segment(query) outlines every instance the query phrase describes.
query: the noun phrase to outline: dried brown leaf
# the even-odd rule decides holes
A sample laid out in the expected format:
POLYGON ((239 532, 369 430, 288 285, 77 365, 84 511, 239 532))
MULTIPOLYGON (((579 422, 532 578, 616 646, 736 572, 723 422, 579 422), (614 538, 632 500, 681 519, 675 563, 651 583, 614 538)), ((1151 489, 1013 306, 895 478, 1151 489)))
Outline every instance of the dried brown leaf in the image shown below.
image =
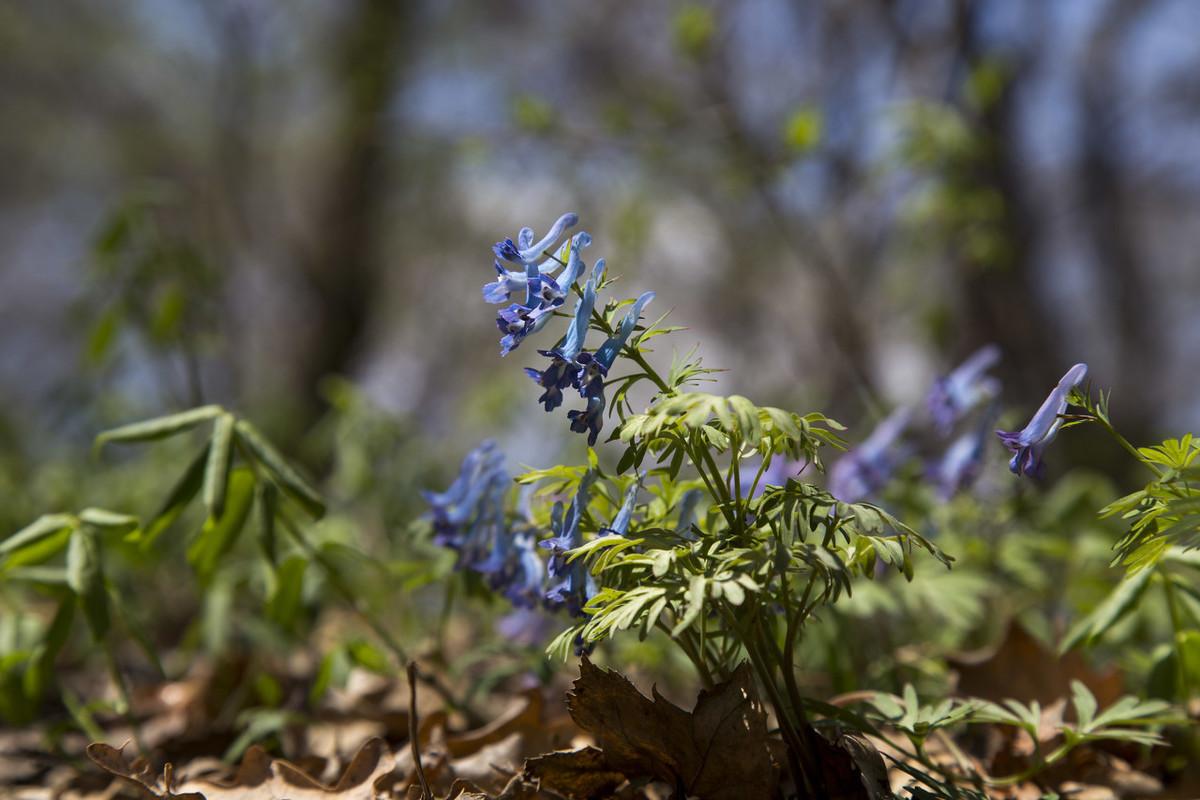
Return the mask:
POLYGON ((330 786, 321 783, 298 766, 282 759, 272 759, 262 748, 255 746, 248 749, 232 780, 225 782, 194 780, 187 782, 180 787, 199 794, 195 796, 211 800, 275 800, 280 797, 295 800, 371 800, 375 795, 374 783, 394 770, 394 760, 383 739, 372 739, 363 744, 335 784, 330 786))
POLYGON ((1116 701, 1124 693, 1120 675, 1114 670, 1099 674, 1089 667, 1078 652, 1074 651, 1060 657, 1031 634, 1019 622, 1011 621, 1004 638, 994 646, 949 658, 948 662, 958 673, 958 694, 999 702, 1011 698, 1026 703, 1036 700, 1045 706, 1060 698, 1071 696, 1071 681, 1080 680, 1091 690, 1102 708, 1116 701))
POLYGON ((165 773, 166 777, 161 780, 150 768, 147 762, 139 757, 132 760, 124 754, 124 747, 116 748, 104 743, 92 743, 87 748, 87 755, 93 762, 106 771, 129 782, 146 795, 155 798, 177 798, 181 800, 205 800, 204 796, 188 792, 174 793, 169 783, 170 770, 169 765, 165 773))
POLYGON ((609 767, 602 750, 590 746, 576 750, 550 753, 527 760, 525 766, 525 775, 536 781, 543 787, 572 800, 586 800, 610 796, 625 780, 624 774, 609 767))
POLYGON ((769 753, 766 715, 759 704, 748 664, 742 664, 728 681, 701 693, 693 712, 686 712, 653 692, 653 699, 645 698, 623 675, 596 667, 585 657, 581 663, 581 674, 568 697, 568 709, 576 723, 595 738, 610 768, 631 777, 650 777, 667 782, 689 795, 707 800, 751 800, 772 797, 778 784, 769 753))

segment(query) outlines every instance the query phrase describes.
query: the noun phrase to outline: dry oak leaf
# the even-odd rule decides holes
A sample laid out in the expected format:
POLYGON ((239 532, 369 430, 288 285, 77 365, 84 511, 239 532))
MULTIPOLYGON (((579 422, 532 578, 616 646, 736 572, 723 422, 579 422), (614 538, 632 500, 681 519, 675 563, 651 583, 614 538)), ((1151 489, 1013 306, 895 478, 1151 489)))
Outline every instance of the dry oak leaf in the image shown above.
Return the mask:
POLYGON ((773 797, 779 784, 769 752, 766 715, 759 703, 748 664, 742 663, 728 681, 701 692, 692 713, 677 707, 652 690, 653 699, 646 698, 621 674, 595 667, 585 656, 581 662, 581 674, 567 696, 569 713, 578 725, 595 738, 610 769, 632 777, 652 777, 674 786, 684 795, 702 800, 753 800, 773 797))
POLYGON ((248 749, 232 780, 220 783, 203 780, 186 781, 180 788, 196 793, 209 800, 326 800, 370 800, 378 795, 375 783, 392 772, 396 762, 382 739, 371 739, 364 743, 351 760, 335 785, 328 787, 288 761, 271 758, 261 747, 255 746, 248 749))
POLYGON ((153 773, 145 759, 138 757, 131 761, 124 753, 124 745, 118 749, 104 743, 92 743, 86 749, 88 757, 96 764, 107 772, 128 781, 148 796, 158 798, 169 798, 183 800, 205 800, 204 796, 188 792, 177 793, 172 790, 172 771, 169 765, 164 771, 163 779, 153 773))

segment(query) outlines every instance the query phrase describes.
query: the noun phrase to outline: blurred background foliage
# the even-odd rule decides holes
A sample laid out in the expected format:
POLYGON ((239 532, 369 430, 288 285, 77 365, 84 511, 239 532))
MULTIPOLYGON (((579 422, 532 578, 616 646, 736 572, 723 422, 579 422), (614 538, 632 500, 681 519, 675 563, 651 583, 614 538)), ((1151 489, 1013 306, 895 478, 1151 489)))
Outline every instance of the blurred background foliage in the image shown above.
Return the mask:
MULTIPOLYGON (((492 317, 478 290, 491 277, 489 244, 527 224, 541 230, 564 209, 578 211, 627 295, 651 289, 687 330, 675 346, 701 342, 706 365, 725 368, 715 389, 794 410, 819 409, 848 424, 856 442, 894 405, 922 402, 932 380, 986 342, 1000 344, 1004 403, 1023 419, 1071 362, 1087 361, 1096 382, 1113 390, 1115 421, 1134 442, 1149 443, 1191 428, 1198 413, 1200 198, 1199 6, 1189 0, 872 0, 615 3, 322 1, 171 0, 142 4, 62 0, 8 3, 0 11, 0 163, 0 493, 0 532, 16 531, 43 512, 96 505, 148 515, 194 451, 181 444, 89 458, 92 436, 112 425, 215 401, 250 418, 321 481, 332 507, 316 538, 382 555, 352 567, 364 594, 414 641, 456 637, 477 644, 461 671, 520 645, 446 625, 450 611, 481 588, 451 571, 447 555, 408 535, 423 487, 444 487, 467 449, 485 435, 498 438, 515 466, 582 461, 579 438, 550 431, 517 364, 497 358, 492 317)), ((959 569, 904 588, 887 576, 823 621, 805 653, 824 689, 941 685, 945 653, 997 641, 1011 616, 1048 641, 1108 593, 1120 576, 1106 566, 1121 527, 1094 516, 1130 479, 1128 460, 1097 431, 1064 436, 1043 489, 1012 481, 997 445, 977 493, 941 505, 917 479, 899 481, 884 499, 959 558, 959 569)), ((109 577, 162 603, 143 616, 166 644, 223 651, 231 637, 277 645, 311 632, 324 588, 311 571, 293 611, 266 622, 234 611, 239 603, 271 603, 279 588, 247 562, 219 580, 251 591, 179 589, 184 540, 165 536, 152 556, 132 547, 109 577)), ((1117 643, 1162 640, 1161 617, 1150 605, 1123 623, 1108 653, 1149 681, 1152 657, 1117 643)), ((326 673, 380 659, 358 637, 325 632, 326 673)), ((23 597, 8 596, 0 649, 13 653, 28 638, 23 597)), ((633 641, 615 645, 650 667, 670 656, 633 641)), ((256 688, 266 706, 282 702, 266 683, 256 688)))

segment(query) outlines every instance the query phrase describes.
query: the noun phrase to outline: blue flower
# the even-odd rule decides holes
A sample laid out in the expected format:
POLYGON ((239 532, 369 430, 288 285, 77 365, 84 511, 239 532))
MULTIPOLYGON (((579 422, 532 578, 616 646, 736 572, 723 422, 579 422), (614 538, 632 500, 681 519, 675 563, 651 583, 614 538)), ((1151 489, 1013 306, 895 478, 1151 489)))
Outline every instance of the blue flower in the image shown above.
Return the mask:
POLYGON ((596 442, 603 423, 602 417, 605 406, 604 396, 588 397, 586 409, 580 410, 573 410, 568 412, 568 417, 571 421, 570 430, 577 433, 588 433, 588 446, 594 446, 596 442))
POLYGON ((696 510, 703 493, 698 489, 693 488, 685 492, 679 504, 680 509, 675 531, 684 538, 690 540, 695 538, 694 534, 691 529, 695 521, 696 510))
POLYGON ((632 518, 640 485, 641 475, 637 475, 627 490, 623 499, 622 505, 610 525, 601 529, 601 535, 615 535, 624 536, 628 531, 632 518))
POLYGON ((589 471, 582 477, 571 506, 565 513, 561 505, 557 503, 552 516, 557 534, 552 538, 541 542, 541 546, 552 552, 547 566, 549 575, 562 579, 546 591, 545 598, 548 606, 552 608, 565 607, 572 616, 580 616, 583 608, 596 591, 596 585, 582 558, 568 564, 565 555, 567 551, 580 546, 583 542, 579 524, 587 508, 591 486, 595 479, 595 473, 589 471))
POLYGON ((552 513, 552 525, 555 535, 551 538, 541 542, 539 546, 550 551, 550 558, 547 566, 550 576, 559 577, 564 573, 566 565, 565 552, 580 546, 583 542, 579 527, 580 522, 589 502, 591 487, 597 477, 590 469, 581 479, 570 507, 564 509, 561 503, 556 503, 552 513))
POLYGON ((987 345, 976 352, 949 374, 938 379, 932 386, 927 402, 936 427, 945 436, 965 413, 981 401, 996 395, 999 390, 999 381, 985 373, 1000 359, 1000 349, 995 345, 987 345))
MULTIPOLYGON (((501 339, 501 355, 505 356, 517 347, 525 337, 540 330, 550 319, 555 309, 563 301, 559 300, 555 303, 543 305, 538 302, 531 306, 514 303, 499 312, 497 318, 497 325, 500 331, 505 334, 501 339)), ((543 279, 538 278, 531 281, 530 285, 539 291, 543 279)))
POLYGON ((583 609, 597 592, 597 587, 594 579, 581 559, 570 565, 565 577, 546 591, 545 597, 548 607, 555 609, 564 607, 571 616, 584 616, 583 609))
MULTIPOLYGON (((567 228, 574 225, 578 218, 570 213, 560 217, 541 241, 534 243, 532 229, 524 228, 519 232, 516 244, 509 238, 492 246, 497 258, 524 265, 524 275, 506 272, 497 260, 494 265, 498 274, 496 282, 484 286, 484 298, 490 302, 503 302, 511 299, 514 292, 519 290, 523 276, 525 291, 525 302, 511 304, 497 315, 497 326, 504 335, 501 340, 501 355, 504 356, 518 347, 525 337, 540 330, 546 324, 556 308, 564 302, 565 295, 582 268, 582 262, 569 255, 561 283, 548 274, 556 270, 561 258, 555 254, 539 265, 567 228)), ((573 244, 584 246, 591 241, 586 234, 576 240, 569 240, 564 246, 564 251, 578 250, 573 244)))
MULTIPOLYGON (((547 301, 556 297, 563 298, 569 293, 585 266, 579 251, 591 245, 591 236, 585 232, 580 232, 565 242, 554 255, 541 263, 538 268, 538 274, 547 278, 562 267, 562 272, 542 288, 542 300, 547 301)), ((510 302, 514 294, 527 294, 529 277, 525 270, 515 271, 506 270, 499 261, 494 261, 497 278, 481 287, 485 302, 496 304, 510 302)))
POLYGON ((544 565, 537 554, 535 537, 532 528, 504 533, 496 538, 494 548, 487 561, 475 567, 478 572, 487 575, 489 585, 512 602, 515 606, 530 608, 536 606, 543 592, 546 573, 544 565))
POLYGON ((455 480, 445 492, 422 492, 430 506, 435 542, 458 551, 458 567, 477 568, 488 561, 490 551, 499 537, 503 537, 505 530, 504 499, 511 485, 511 479, 504 468, 504 458, 492 441, 486 441, 467 455, 455 480))
MULTIPOLYGON (((561 405, 563 398, 562 390, 571 385, 578 385, 578 365, 575 360, 581 349, 587 333, 596 297, 594 278, 588 281, 576 304, 572 322, 562 342, 551 350, 538 350, 541 355, 551 358, 551 365, 540 371, 530 368, 525 369, 526 374, 545 390, 538 400, 548 412, 561 405)), ((603 271, 603 259, 597 263, 598 270, 603 271)))
POLYGON ((1087 364, 1079 363, 1070 368, 1050 393, 1042 405, 1023 429, 1014 432, 996 431, 1004 445, 1014 453, 1008 465, 1014 474, 1036 477, 1041 474, 1043 467, 1042 456, 1046 447, 1053 441, 1062 424, 1061 415, 1065 413, 1068 405, 1068 396, 1073 388, 1083 381, 1087 373, 1087 364))
POLYGON ((903 458, 896 444, 908 424, 911 414, 909 409, 900 407, 879 424, 861 445, 845 455, 834 464, 830 472, 829 492, 844 503, 854 503, 872 495, 886 484, 903 458))
POLYGON ((566 230, 578 223, 578 216, 573 213, 566 213, 559 217, 541 241, 534 243, 532 229, 525 227, 519 231, 516 244, 512 239, 506 239, 493 245, 493 250, 497 258, 527 266, 535 265, 545 256, 545 251, 554 246, 566 230))
POLYGON ((592 354, 582 353, 576 358, 580 366, 579 383, 578 388, 584 397, 592 398, 602 396, 603 390, 603 383, 620 350, 625 344, 634 330, 643 310, 654 298, 654 292, 646 292, 640 296, 618 326, 617 330, 592 354))

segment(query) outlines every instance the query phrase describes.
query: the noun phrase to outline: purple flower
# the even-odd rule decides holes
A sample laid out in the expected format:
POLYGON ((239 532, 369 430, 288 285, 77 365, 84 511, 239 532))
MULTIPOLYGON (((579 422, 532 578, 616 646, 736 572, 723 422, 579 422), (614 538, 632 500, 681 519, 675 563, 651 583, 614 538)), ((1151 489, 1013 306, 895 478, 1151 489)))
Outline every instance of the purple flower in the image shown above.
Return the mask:
POLYGON ((910 409, 902 407, 896 410, 878 425, 861 445, 847 453, 834 464, 830 473, 829 492, 844 503, 854 503, 872 495, 885 485, 903 459, 903 453, 896 447, 897 441, 906 428, 911 416, 910 409))
POLYGON ((1042 456, 1046 447, 1053 441, 1062 424, 1061 415, 1065 413, 1068 405, 1068 396, 1073 388, 1083 381, 1087 373, 1087 364, 1079 363, 1070 368, 1054 388, 1026 426, 1019 431, 1008 432, 997 430, 997 434, 1005 446, 1014 453, 1008 465, 1013 474, 1036 477, 1041 474, 1043 467, 1042 456))
POLYGON ((1000 359, 1000 349, 995 345, 987 345, 976 352, 949 374, 938 379, 932 386, 927 402, 936 427, 943 435, 948 434, 965 413, 981 401, 997 394, 999 390, 999 381, 985 373, 1000 359))

